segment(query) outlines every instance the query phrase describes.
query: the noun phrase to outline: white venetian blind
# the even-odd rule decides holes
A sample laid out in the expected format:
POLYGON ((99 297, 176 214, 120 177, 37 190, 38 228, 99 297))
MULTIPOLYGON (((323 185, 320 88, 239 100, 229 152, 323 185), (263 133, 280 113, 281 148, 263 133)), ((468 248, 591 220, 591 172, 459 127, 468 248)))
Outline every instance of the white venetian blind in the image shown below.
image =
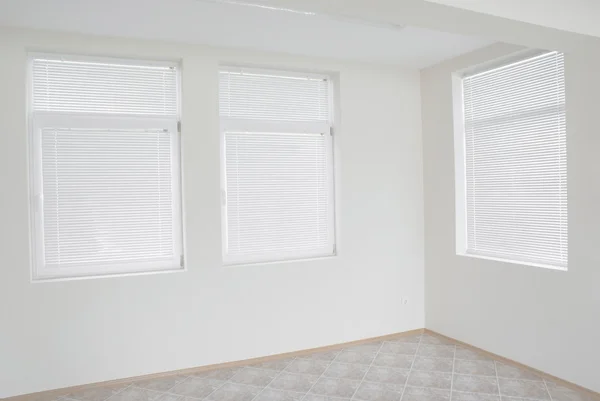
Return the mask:
POLYGON ((225 260, 232 263, 294 259, 330 255, 334 254, 333 201, 333 171, 331 141, 329 129, 329 88, 327 79, 269 73, 253 72, 223 71, 220 75, 220 105, 223 122, 225 198, 224 202, 225 260), (251 129, 246 128, 244 121, 252 120, 251 129))
POLYGON ((46 268, 163 260, 168 261, 174 259, 173 208, 170 134, 161 130, 119 130, 48 128, 42 130, 42 171, 44 194, 43 208, 45 261, 46 268))
POLYGON ((327 79, 319 77, 264 72, 241 69, 225 69, 220 71, 220 115, 225 118, 270 121, 305 122, 318 122, 329 123, 329 84, 327 79))
POLYGON ((33 109, 37 111, 58 112, 123 114, 138 115, 173 116, 177 115, 177 72, 174 66, 149 65, 84 61, 61 58, 42 57, 33 59, 33 109))
POLYGON ((177 71, 175 66, 156 66, 142 62, 86 61, 47 57, 33 58, 32 109, 34 122, 33 147, 39 156, 34 162, 34 177, 37 275, 41 277, 55 277, 165 269, 179 266, 181 253, 178 145, 176 126, 178 114, 177 71))
POLYGON ((565 102, 564 61, 562 53, 551 52, 463 78, 464 107, 467 239, 467 253, 566 268, 568 252, 567 202, 567 168, 565 102))

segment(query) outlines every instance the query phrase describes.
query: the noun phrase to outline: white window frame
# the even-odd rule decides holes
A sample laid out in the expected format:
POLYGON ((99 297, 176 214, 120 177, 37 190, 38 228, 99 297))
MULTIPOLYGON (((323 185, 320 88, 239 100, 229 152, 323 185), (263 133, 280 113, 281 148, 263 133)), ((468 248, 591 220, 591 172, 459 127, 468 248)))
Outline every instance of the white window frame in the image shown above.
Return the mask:
MULTIPOLYGON (((28 59, 28 113, 30 205, 31 271, 33 281, 124 275, 165 271, 185 271, 184 259, 183 226, 182 184, 180 145, 181 141, 179 110, 176 118, 85 113, 43 112, 33 110, 33 82, 32 67, 33 59, 45 56, 39 53, 30 53, 28 59), (129 130, 133 129, 146 130, 163 130, 170 134, 172 167, 171 172, 173 203, 173 212, 174 258, 168 262, 145 262, 110 264, 100 264, 93 266, 79 266, 57 269, 47 269, 44 265, 44 237, 42 171, 42 130, 50 127, 74 127, 82 129, 129 130)), ((68 56, 70 60, 77 60, 103 62, 120 62, 128 64, 154 65, 158 64, 172 66, 177 69, 177 97, 181 99, 180 71, 177 64, 173 63, 139 60, 75 56, 68 56)))
MULTIPOLYGON (((311 77, 325 79, 329 81, 329 111, 330 121, 326 123, 266 121, 254 120, 237 120, 220 117, 220 163, 222 250, 223 266, 230 266, 269 263, 278 263, 336 256, 337 252, 336 239, 336 212, 334 152, 334 128, 333 117, 334 113, 333 84, 331 77, 324 75, 310 74, 276 70, 263 70, 250 67, 249 70, 264 73, 274 73, 278 75, 305 77, 309 75, 311 77), (328 204, 328 224, 331 229, 329 233, 329 247, 332 251, 327 253, 317 252, 310 254, 305 252, 276 254, 267 258, 258 256, 253 258, 231 256, 227 252, 228 236, 227 196, 225 133, 234 131, 244 132, 285 133, 296 133, 319 134, 325 136, 326 148, 326 162, 329 203, 328 204)), ((230 66, 220 66, 229 70, 230 66)))
POLYGON ((545 50, 527 49, 487 62, 463 69, 452 74, 452 92, 454 132, 455 201, 455 247, 456 255, 473 258, 534 267, 563 271, 567 271, 568 267, 538 263, 527 261, 487 256, 468 252, 467 209, 466 151, 466 140, 464 110, 463 79, 468 76, 532 58, 549 52, 545 50))

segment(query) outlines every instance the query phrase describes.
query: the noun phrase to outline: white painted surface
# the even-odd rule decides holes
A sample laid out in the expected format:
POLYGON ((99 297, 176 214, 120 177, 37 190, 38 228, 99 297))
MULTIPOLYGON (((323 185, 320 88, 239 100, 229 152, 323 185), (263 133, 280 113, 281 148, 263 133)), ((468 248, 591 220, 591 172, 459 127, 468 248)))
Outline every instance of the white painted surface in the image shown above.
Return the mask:
POLYGON ((600 37, 600 25, 598 21, 600 17, 600 2, 595 0, 479 0, 425 0, 432 2, 496 16, 562 30, 600 37))
MULTIPOLYGON (((566 51, 589 52, 591 48, 600 49, 600 38, 573 33, 481 13, 422 0, 263 0, 244 0, 274 7, 284 7, 324 14, 340 16, 345 18, 366 20, 379 24, 390 24, 419 27, 439 31, 486 38, 493 41, 517 44, 536 48, 566 51)), ((522 6, 520 1, 516 13, 522 6)))
POLYGON ((409 330, 423 327, 423 219, 419 71, 302 58, 153 42, 104 39, 27 31, 0 30, 0 185, 4 190, 0 202, 0 238, 2 261, 0 272, 0 397, 292 351, 409 330), (26 49, 148 58, 183 59, 183 162, 187 272, 32 284, 30 280, 26 124, 26 49), (338 186, 338 257, 310 261, 223 268, 221 259, 219 158, 218 67, 218 63, 250 63, 273 68, 309 69, 339 75, 339 133, 336 139, 338 186))
POLYGON ((452 91, 451 72, 509 54, 518 48, 506 45, 496 45, 421 71, 425 199, 426 327, 599 392, 598 368, 600 361, 600 320, 597 315, 600 308, 600 257, 597 249, 600 238, 600 213, 598 209, 600 186, 596 185, 600 170, 597 156, 600 151, 600 140, 597 134, 597 116, 600 104, 597 94, 600 90, 600 58, 596 55, 567 54, 565 61, 566 75, 569 214, 569 271, 565 272, 482 259, 457 256, 455 251, 454 162, 452 91))
POLYGON ((197 0, 0 0, 0 25, 114 36, 166 40, 269 51, 328 58, 354 60, 372 63, 396 64, 410 67, 421 68, 491 44, 491 40, 479 37, 454 34, 413 27, 396 28, 388 24, 373 24, 362 19, 332 18, 327 15, 309 15, 230 4, 222 4, 197 0))

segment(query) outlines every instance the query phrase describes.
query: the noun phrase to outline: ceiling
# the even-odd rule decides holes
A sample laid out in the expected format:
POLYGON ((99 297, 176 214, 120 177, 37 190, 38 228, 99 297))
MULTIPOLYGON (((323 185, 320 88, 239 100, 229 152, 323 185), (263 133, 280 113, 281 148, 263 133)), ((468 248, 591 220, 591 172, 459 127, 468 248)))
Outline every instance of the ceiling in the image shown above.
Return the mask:
POLYGON ((577 33, 600 37, 600 0, 473 0, 425 0, 427 1, 451 6, 496 16, 577 33))
POLYGON ((375 23, 355 18, 344 18, 329 14, 301 12, 244 5, 237 0, 0 0, 0 25, 114 36, 164 40, 244 48, 320 57, 423 68, 491 44, 490 40, 477 37, 442 32, 409 26, 400 26, 389 23, 375 23))

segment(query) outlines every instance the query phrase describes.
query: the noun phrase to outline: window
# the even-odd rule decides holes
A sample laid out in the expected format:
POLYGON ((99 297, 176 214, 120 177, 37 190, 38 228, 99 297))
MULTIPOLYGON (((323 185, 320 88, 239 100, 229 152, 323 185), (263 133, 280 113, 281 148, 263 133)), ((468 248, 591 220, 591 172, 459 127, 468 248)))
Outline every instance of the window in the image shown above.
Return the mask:
POLYGON ((549 52, 525 58, 461 77, 462 99, 458 102, 462 124, 457 131, 456 151, 457 195, 457 253, 499 259, 566 270, 568 257, 567 200, 567 162, 566 139, 564 64, 563 53, 549 52))
POLYGON ((33 279, 42 279, 180 269, 183 261, 182 251, 178 116, 178 67, 174 64, 48 55, 32 55, 30 59, 32 84, 30 109, 31 133, 31 191, 33 266, 33 279))
POLYGON ((220 72, 220 111, 222 131, 222 207, 224 262, 228 264, 289 260, 333 255, 335 251, 334 238, 334 196, 331 118, 331 87, 328 77, 238 68, 223 68, 220 72))

